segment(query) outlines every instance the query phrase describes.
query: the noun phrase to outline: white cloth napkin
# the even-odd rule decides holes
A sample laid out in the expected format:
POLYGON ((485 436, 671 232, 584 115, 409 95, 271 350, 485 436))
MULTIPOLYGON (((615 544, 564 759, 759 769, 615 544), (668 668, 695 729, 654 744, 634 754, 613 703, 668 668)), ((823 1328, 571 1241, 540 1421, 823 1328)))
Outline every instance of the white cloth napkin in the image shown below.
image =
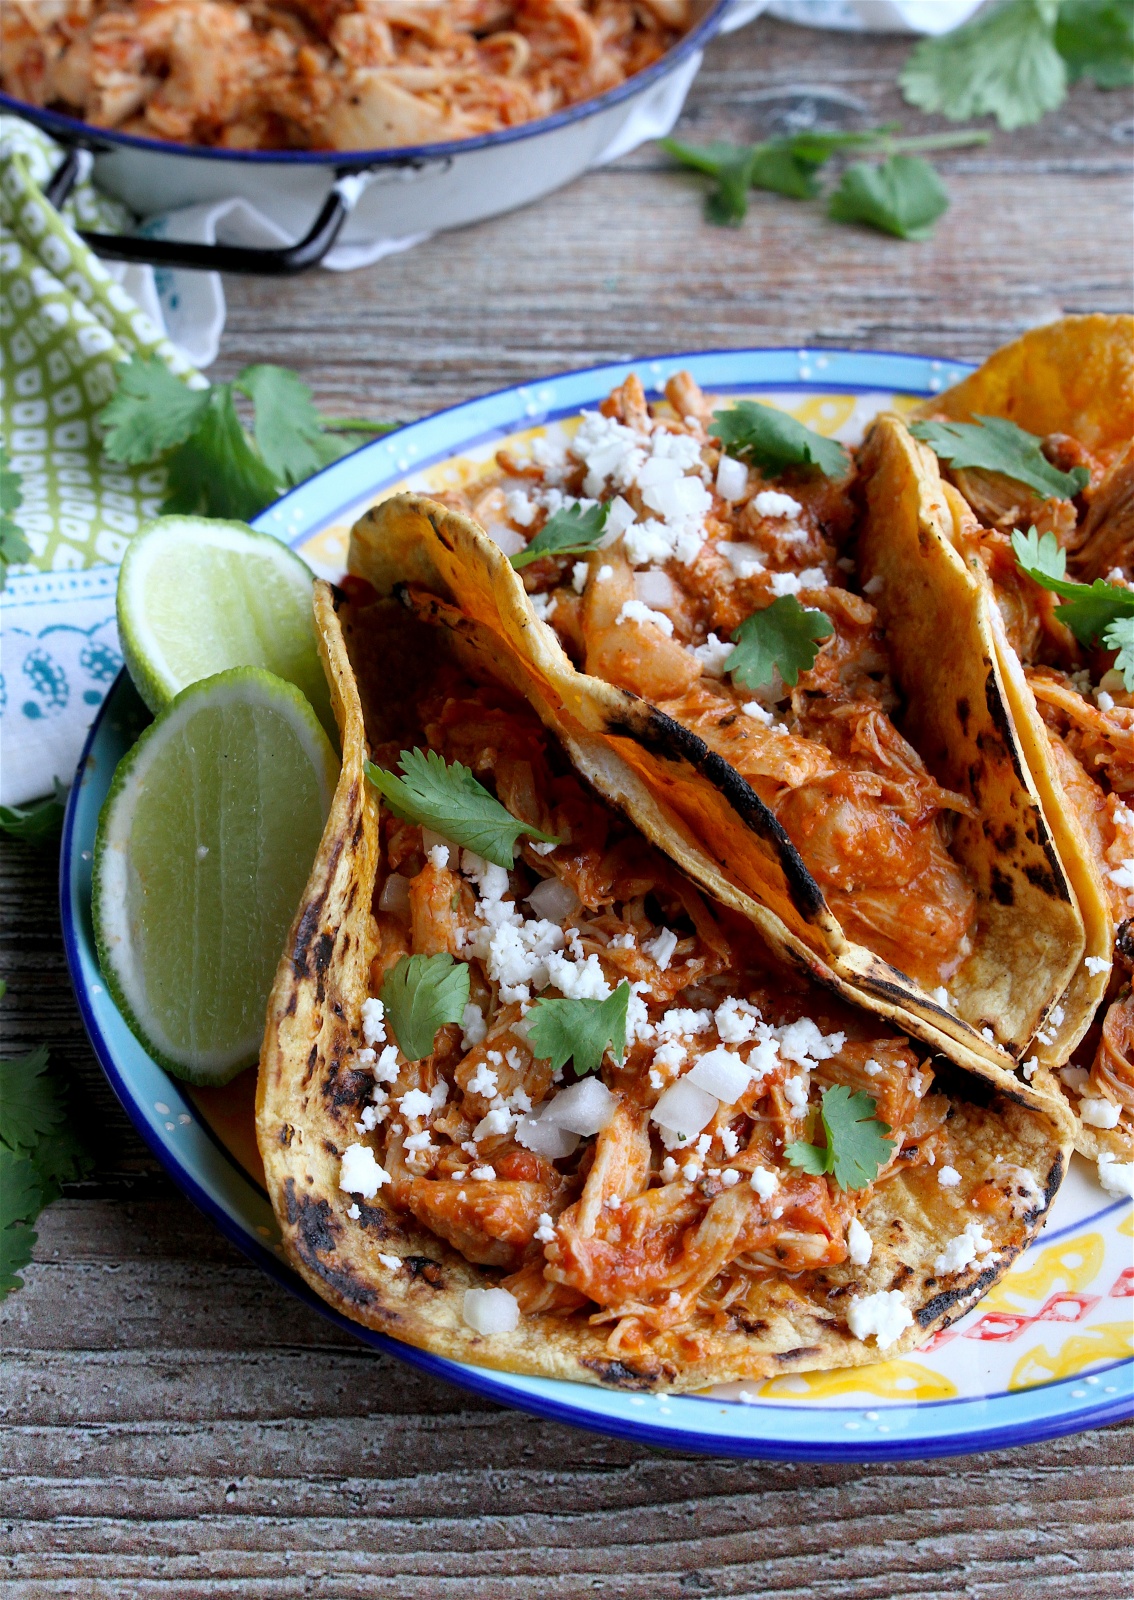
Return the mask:
POLYGON ((978 10, 984 0, 773 0, 769 7, 770 14, 782 20, 805 26, 853 31, 863 31, 940 34, 959 26, 978 10))

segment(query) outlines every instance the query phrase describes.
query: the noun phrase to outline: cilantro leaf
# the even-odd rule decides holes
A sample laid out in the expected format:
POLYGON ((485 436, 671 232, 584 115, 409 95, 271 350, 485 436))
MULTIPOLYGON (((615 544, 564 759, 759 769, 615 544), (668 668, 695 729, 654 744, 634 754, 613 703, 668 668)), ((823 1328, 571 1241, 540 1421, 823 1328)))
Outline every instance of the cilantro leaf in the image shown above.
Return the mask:
POLYGON ((932 236, 933 226, 949 207, 949 196, 934 168, 920 156, 894 155, 876 168, 860 162, 848 167, 829 203, 828 214, 835 220, 848 223, 860 223, 895 237, 920 242, 932 236))
POLYGON ((168 459, 169 492, 162 508, 167 513, 195 514, 249 521, 277 497, 281 487, 250 441, 237 415, 230 386, 221 384, 207 391, 207 403, 191 438, 176 449, 168 459))
POLYGON ((1013 531, 1011 541, 1018 563, 1035 581, 1057 593, 1074 593, 1083 586, 1065 579, 1066 554, 1052 533, 1048 532, 1041 537, 1033 525, 1026 533, 1018 529, 1013 531))
POLYGON ((797 1140, 784 1151, 789 1165, 813 1174, 832 1173, 839 1188, 845 1190, 860 1189, 871 1183, 888 1160, 896 1142, 886 1137, 892 1129, 875 1117, 877 1101, 862 1091, 852 1092, 846 1085, 835 1085, 822 1092, 820 1114, 826 1140, 825 1148, 797 1140))
POLYGON ((1026 534, 1016 529, 1012 535, 1012 546, 1020 567, 1036 582, 1063 599, 1055 614, 1058 620, 1066 624, 1081 645, 1088 648, 1101 640, 1106 647, 1120 650, 1120 659, 1114 664, 1123 674, 1128 688, 1134 688, 1134 664, 1126 653, 1134 640, 1128 626, 1134 615, 1134 592, 1097 578, 1091 586, 1065 579, 1066 555, 1050 532, 1040 537, 1033 526, 1026 534))
POLYGON ((992 114, 1006 131, 1032 123, 1061 104, 1066 94, 1067 70, 1053 38, 1059 0, 1006 0, 992 8, 984 9, 972 21, 944 35, 924 39, 916 46, 898 80, 906 101, 925 111, 938 112, 955 121, 992 114))
POLYGON ((89 1159, 65 1123, 60 1083, 46 1075, 49 1052, 42 1046, 23 1057, 0 1061, 0 1299, 23 1285, 17 1274, 30 1260, 37 1236, 30 1226, 41 1210, 59 1196, 61 1184, 82 1175, 89 1167, 89 1159))
POLYGON ((443 952, 432 956, 417 955, 402 957, 385 978, 380 994, 386 1015, 402 1052, 410 1060, 420 1060, 432 1053, 437 1032, 444 1024, 460 1022, 470 994, 470 976, 467 964, 455 961, 449 954, 443 952))
POLYGON ((436 751, 403 751, 399 759, 404 778, 366 762, 366 774, 387 802, 394 814, 403 820, 424 825, 500 867, 511 868, 518 836, 523 833, 545 842, 559 842, 556 838, 513 816, 459 761, 448 765, 436 751))
POLYGON ((753 689, 772 682, 777 667, 785 684, 794 688, 800 672, 810 670, 818 653, 818 642, 831 635, 833 628, 827 616, 821 610, 803 607, 794 596, 780 596, 768 607, 750 614, 732 634, 736 647, 728 657, 725 670, 743 687, 753 689))
POLYGON ((11 1149, 33 1149, 41 1135, 53 1132, 63 1120, 63 1109, 56 1083, 46 1075, 49 1054, 45 1046, 40 1046, 25 1056, 0 1061, 0 1139, 11 1149))
POLYGON ((23 1279, 16 1275, 30 1264, 38 1235, 31 1227, 17 1224, 0 1230, 0 1300, 12 1292, 23 1287, 23 1279))
POLYGON ((23 807, 13 806, 0 806, 0 828, 9 835, 25 842, 38 845, 54 838, 61 829, 69 789, 56 778, 52 796, 23 807))
POLYGON ((106 430, 102 448, 112 460, 134 466, 150 462, 166 450, 184 444, 198 428, 209 402, 210 388, 192 389, 157 357, 133 357, 118 369, 118 389, 98 418, 106 430))
POLYGON ((27 561, 32 555, 31 548, 22 530, 10 514, 23 503, 20 475, 11 468, 6 450, 0 444, 0 591, 5 587, 7 569, 10 565, 27 561))
POLYGON ((1116 89, 1134 84, 1134 9, 1127 0, 1062 0, 1055 28, 1054 43, 1065 61, 1070 82, 1076 82, 1082 75, 1091 78, 1100 89, 1116 89))
POLYGON ((1098 642, 1109 628, 1121 619, 1134 616, 1134 592, 1097 578, 1092 585, 1074 585, 1075 593, 1068 593, 1072 585, 1061 586, 1058 592, 1068 596, 1055 612, 1058 620, 1066 624, 1081 645, 1090 646, 1098 642))
POLYGON ((812 466, 828 477, 841 477, 849 469, 849 455, 841 445, 814 432, 786 413, 769 406, 745 400, 728 409, 713 412, 713 432, 728 455, 749 460, 754 466, 777 476, 790 466, 812 466))
POLYGON ((596 546, 603 537, 609 515, 609 502, 602 502, 585 509, 578 505, 563 508, 552 515, 524 550, 518 552, 510 558, 513 568, 519 570, 544 556, 586 554, 596 546))
POLYGON ((1118 651, 1113 667, 1122 673, 1127 691, 1134 692, 1134 615, 1117 618, 1103 630, 1102 641, 1105 647, 1118 651))
POLYGON ((63 1183, 72 1182, 86 1175, 92 1166, 92 1159, 71 1127, 65 1122, 57 1128, 41 1136, 31 1153, 31 1159, 40 1176, 45 1206, 58 1197, 63 1183))
POLYGON ((41 1174, 32 1159, 25 1154, 13 1151, 0 1143, 0 1228, 6 1228, 15 1222, 30 1223, 43 1207, 41 1174))
POLYGON ((118 389, 99 417, 106 430, 103 448, 109 459, 135 465, 166 458, 170 489, 162 510, 250 520, 289 486, 298 483, 347 452, 349 444, 333 437, 334 431, 379 434, 395 425, 350 418, 324 420, 314 408, 309 388, 290 370, 262 363, 245 368, 234 382, 193 391, 156 358, 133 358, 119 368, 118 389), (254 440, 245 430, 233 402, 235 389, 248 396, 254 405, 254 440))
POLYGON ((749 189, 762 189, 797 199, 812 199, 820 193, 816 174, 836 153, 857 149, 877 149, 890 156, 903 151, 946 148, 987 142, 989 136, 984 130, 969 130, 962 133, 896 138, 897 124, 890 124, 858 132, 813 130, 789 135, 754 145, 736 145, 718 140, 700 147, 669 139, 661 141, 663 148, 679 163, 714 179, 715 186, 707 196, 705 210, 709 221, 736 226, 746 217, 749 189))
POLYGON ((617 1060, 622 1061, 625 1051, 630 984, 624 979, 607 999, 538 999, 527 1014, 528 1039, 536 1058, 550 1060, 554 1072, 573 1059, 576 1073, 582 1075, 598 1070, 608 1045, 617 1060))
POLYGON ((1025 431, 1008 419, 977 414, 977 423, 930 421, 911 423, 911 432, 957 469, 974 468, 998 472, 1033 489, 1046 498, 1073 498, 1089 481, 1089 471, 1079 466, 1066 473, 1053 466, 1042 453, 1042 439, 1025 431))
POLYGON ((344 454, 351 447, 324 431, 324 425, 312 402, 311 390, 293 371, 269 364, 256 364, 245 368, 234 381, 234 386, 253 401, 255 439, 263 461, 278 483, 289 486, 299 484, 344 454))

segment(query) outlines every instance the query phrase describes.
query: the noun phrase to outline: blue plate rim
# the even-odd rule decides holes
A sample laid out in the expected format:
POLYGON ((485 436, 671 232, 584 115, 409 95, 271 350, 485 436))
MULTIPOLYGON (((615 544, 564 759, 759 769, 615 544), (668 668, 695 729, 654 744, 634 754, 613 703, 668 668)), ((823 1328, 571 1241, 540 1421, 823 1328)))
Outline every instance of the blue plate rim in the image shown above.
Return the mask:
MULTIPOLYGON (((767 1436, 737 1438, 651 1420, 602 1415, 556 1397, 519 1391, 508 1384, 515 1376, 448 1360, 363 1328, 332 1308, 203 1188, 172 1147, 160 1140, 118 1067, 113 1050, 96 1016, 83 979, 80 951, 82 912, 77 893, 76 834, 83 775, 112 705, 129 681, 123 670, 101 706, 86 739, 66 808, 60 855, 60 909, 65 955, 84 1026, 103 1072, 135 1129, 177 1185, 224 1235, 276 1281, 337 1326, 368 1344, 433 1376, 504 1405, 601 1434, 679 1451, 749 1458, 820 1461, 874 1461, 940 1457, 1033 1443, 1134 1416, 1134 1391, 1075 1410, 1057 1409, 1031 1416, 984 1419, 974 1416, 972 1427, 934 1438, 816 1441, 767 1436)), ((887 357, 942 369, 971 370, 967 363, 895 352, 842 350, 824 346, 808 353, 795 346, 743 350, 689 351, 584 367, 503 388, 422 418, 353 451, 261 513, 258 526, 298 494, 333 477, 345 465, 416 428, 456 419, 486 401, 499 400, 559 382, 644 366, 714 357, 887 357)), ((969 1406, 977 1414, 994 1404, 1001 1412, 1015 1401, 1022 1405, 1087 1381, 1083 1375, 990 1398, 914 1403, 918 1415, 941 1404, 969 1406)), ((839 386, 820 378, 758 380, 749 385, 753 390, 785 388, 836 392, 839 386)), ((743 1407, 751 1415, 766 1418, 819 1414, 819 1409, 781 1403, 765 1408, 743 1407)), ((1134 1378, 1134 1362, 1121 1361, 1089 1375, 1125 1369, 1134 1378)), ((448 447, 451 455, 471 445, 459 439, 448 447)), ((865 1411, 865 1407, 824 1407, 822 1411, 865 1411)), ((287 539, 296 544, 310 536, 310 528, 287 539)), ((325 526, 334 512, 310 519, 325 526)), ((233 1162, 246 1184, 256 1183, 233 1162)), ((905 392, 933 393, 920 387, 905 392)), ((691 1397, 713 1404, 713 1397, 691 1397)))
MULTIPOLYGON (((299 500, 315 483, 327 489, 363 463, 370 453, 392 455, 396 446, 414 435, 491 409, 512 397, 529 395, 548 387, 601 377, 608 384, 643 367, 652 372, 684 363, 765 359, 796 363, 796 372, 746 381, 728 381, 728 393, 757 393, 787 389, 823 393, 856 393, 893 386, 879 372, 877 384, 851 378, 833 379, 823 370, 832 362, 892 364, 911 380, 903 392, 932 396, 934 388, 912 381, 918 369, 959 379, 975 370, 972 362, 886 349, 857 350, 838 345, 729 347, 650 353, 543 374, 525 382, 505 385, 400 424, 385 434, 357 446, 311 478, 287 491, 253 519, 252 526, 280 537, 293 546, 308 538, 311 530, 282 533, 278 527, 292 507, 299 516, 299 500), (820 375, 799 376, 801 364, 820 367, 820 375)), ((475 449, 506 427, 511 431, 539 425, 578 413, 575 403, 563 407, 525 410, 524 416, 504 417, 475 435, 462 437, 461 450, 475 449)), ((393 469, 372 485, 373 490, 443 460, 454 448, 446 444, 436 455, 422 457, 403 466, 392 460, 393 469)), ((315 519, 323 526, 358 501, 361 493, 354 492, 315 519)), ((647 395, 661 394, 660 386, 645 386, 647 395)))

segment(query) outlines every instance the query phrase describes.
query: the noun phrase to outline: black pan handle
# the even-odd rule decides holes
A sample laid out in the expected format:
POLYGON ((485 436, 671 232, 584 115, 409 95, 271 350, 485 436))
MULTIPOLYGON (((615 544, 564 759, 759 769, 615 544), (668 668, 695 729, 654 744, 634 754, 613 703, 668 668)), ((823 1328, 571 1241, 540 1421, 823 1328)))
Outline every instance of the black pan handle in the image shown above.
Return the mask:
MULTIPOLYGON (((80 230, 79 236, 99 257, 132 263, 278 277, 299 274, 319 264, 329 252, 365 186, 366 168, 337 168, 333 187, 307 235, 292 245, 258 248, 149 238, 139 235, 115 235, 80 230)), ((72 146, 47 185, 43 194, 56 209, 63 205, 90 159, 87 151, 72 146)))

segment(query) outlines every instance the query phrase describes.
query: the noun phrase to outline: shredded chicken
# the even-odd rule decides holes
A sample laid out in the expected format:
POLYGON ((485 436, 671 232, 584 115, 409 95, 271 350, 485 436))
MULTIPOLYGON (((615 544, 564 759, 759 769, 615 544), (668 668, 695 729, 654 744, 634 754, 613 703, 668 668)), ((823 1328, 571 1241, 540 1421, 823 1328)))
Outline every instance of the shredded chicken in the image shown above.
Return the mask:
MULTIPOLYGON (((501 451, 497 473, 445 499, 511 538, 533 539, 563 498, 623 498, 639 522, 576 567, 576 558, 544 558, 524 568, 525 584, 572 658, 585 670, 645 697, 698 735, 742 774, 777 816, 848 933, 930 988, 948 983, 970 950, 977 900, 968 876, 949 850, 953 820, 973 810, 964 798, 939 786, 891 719, 899 707, 887 646, 868 596, 854 592, 840 551, 847 547, 856 516, 853 467, 843 479, 797 473, 772 483, 753 470, 736 496, 712 493, 696 543, 643 556, 641 530, 666 502, 646 483, 623 483, 616 462, 602 485, 590 480, 585 461, 569 452, 564 459, 533 465, 501 451), (801 605, 822 609, 834 630, 792 690, 778 678, 758 692, 731 681, 714 655, 748 616, 781 595, 798 593, 801 605)), ((712 405, 688 373, 678 373, 667 385, 667 405, 648 406, 639 380, 632 376, 602 404, 601 415, 629 430, 641 453, 680 450, 687 475, 677 494, 713 487, 721 453, 713 441, 712 405)))
MULTIPOLYGON (((463 1021, 440 1029, 431 1056, 415 1063, 385 1055, 358 1127, 390 1177, 389 1197, 474 1262, 496 1268, 525 1311, 577 1312, 611 1323, 610 1352, 640 1347, 707 1312, 724 1317, 769 1273, 817 1270, 847 1259, 846 1230, 878 1185, 904 1166, 949 1161, 948 1099, 932 1090, 933 1072, 907 1040, 776 965, 747 922, 708 904, 677 869, 582 783, 529 709, 494 687, 477 687, 440 664, 417 704, 420 732, 411 742, 468 765, 512 812, 562 841, 549 851, 525 841, 510 873, 450 846, 444 863, 432 837, 384 812, 382 869, 375 903, 382 942, 370 976, 374 995, 399 956, 447 951, 468 964, 471 1003, 463 1021), (533 1001, 570 992, 586 970, 606 993, 627 980, 632 996, 624 1059, 606 1053, 599 1076, 610 1097, 609 1118, 595 1137, 571 1138, 567 1155, 549 1155, 529 1130, 577 1077, 536 1056, 528 1032, 533 1001), (870 1094, 895 1143, 874 1183, 851 1193, 787 1163, 785 1146, 811 1137, 822 1090, 839 1083, 870 1094), (661 1096, 712 1051, 750 1065, 751 1079, 731 1103, 717 1100, 701 1131, 677 1137, 652 1117, 661 1096), (492 931, 506 926, 548 956, 543 970, 510 970, 492 931), (562 920, 540 921, 531 895, 555 882, 562 920)), ((373 751, 381 766, 395 765, 401 743, 373 751)))
POLYGON ((74 113, 94 125, 177 142, 238 148, 374 149, 454 140, 517 126, 613 88, 661 57, 693 21, 688 0, 365 0, 39 0, 0 0, 0 84, 17 99, 74 113))

